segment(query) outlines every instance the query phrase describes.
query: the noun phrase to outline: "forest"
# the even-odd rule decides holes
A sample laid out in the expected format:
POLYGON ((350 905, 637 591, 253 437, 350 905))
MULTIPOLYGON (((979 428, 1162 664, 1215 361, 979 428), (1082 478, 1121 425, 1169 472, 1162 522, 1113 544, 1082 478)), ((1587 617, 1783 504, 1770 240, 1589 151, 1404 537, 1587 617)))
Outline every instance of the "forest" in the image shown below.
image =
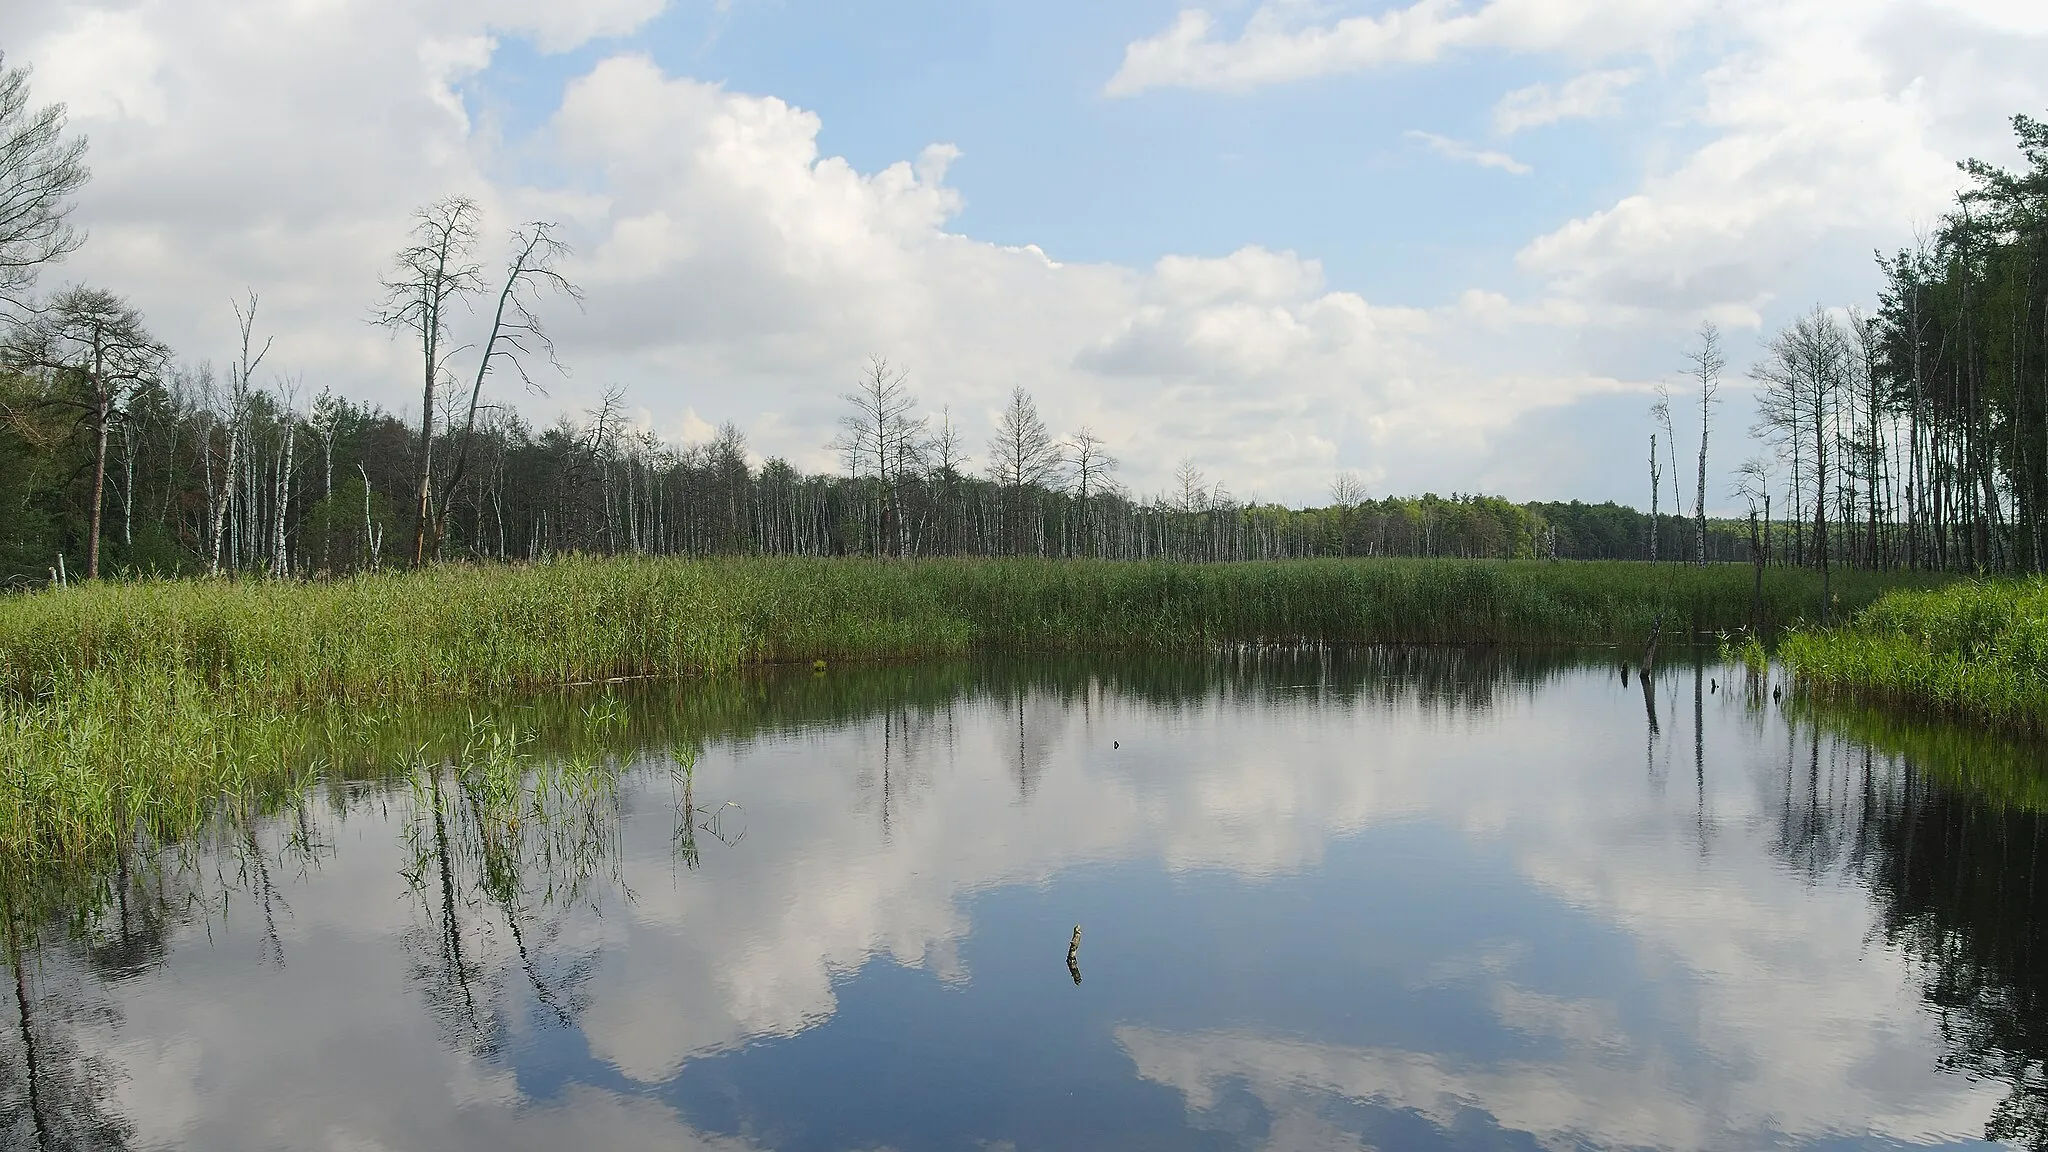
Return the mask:
POLYGON ((705 443, 670 444, 631 423, 624 388, 610 389, 596 408, 539 425, 496 397, 554 353, 542 315, 580 296, 564 270, 571 252, 546 221, 512 229, 502 264, 489 264, 479 206, 459 196, 422 208, 392 260, 373 319, 418 350, 420 410, 404 417, 279 370, 254 291, 233 304, 241 341, 218 361, 164 345, 135 306, 109 287, 37 287, 85 238, 69 218, 88 175, 85 140, 68 132, 62 107, 33 105, 25 69, 0 71, 0 582, 16 588, 115 575, 256 574, 308 578, 451 560, 528 561, 560 555, 1018 556, 1232 560, 1333 556, 1663 560, 1984 572, 2040 571, 2048 483, 2048 127, 2024 115, 2013 119, 2027 167, 2018 173, 1967 160, 1967 186, 1933 234, 1881 261, 1886 287, 1874 310, 1814 308, 1766 340, 1752 372, 1760 415, 1736 491, 1709 493, 1708 427, 1727 368, 1718 331, 1703 326, 1684 385, 1663 387, 1651 410, 1649 510, 1468 495, 1372 498, 1341 476, 1319 509, 1240 501, 1184 459, 1167 492, 1137 494, 1118 484, 1115 449, 1086 427, 1056 434, 1023 388, 1013 390, 984 444, 945 412, 923 415, 906 372, 880 356, 817 388, 841 407, 840 472, 808 475, 781 458, 754 461, 743 429, 727 424, 705 443), (459 346, 450 332, 469 313, 489 320, 487 335, 459 346), (1737 520, 1707 515, 1728 500, 1747 513, 1737 520))

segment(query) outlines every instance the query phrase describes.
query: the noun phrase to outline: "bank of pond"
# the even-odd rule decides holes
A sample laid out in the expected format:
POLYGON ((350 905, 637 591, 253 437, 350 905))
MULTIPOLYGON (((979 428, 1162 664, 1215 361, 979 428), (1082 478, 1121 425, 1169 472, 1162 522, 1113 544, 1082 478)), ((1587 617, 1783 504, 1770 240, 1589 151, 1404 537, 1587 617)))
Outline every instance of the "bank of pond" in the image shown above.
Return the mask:
POLYGON ((2048 968, 2032 881, 2048 799, 2019 744, 1970 723, 1848 706, 1789 689, 1789 672, 1672 635, 1646 677, 1639 645, 1300 645, 826 662, 400 699, 294 700, 238 715, 176 677, 161 729, 92 730, 90 716, 143 707, 145 694, 41 699, 72 721, 42 730, 46 749, 125 755, 116 821, 60 857, 7 858, 0 897, 16 994, 0 1049, 0 1147, 290 1147, 319 1140, 374 1145, 856 1147, 1263 1147, 1291 1129, 1321 1145, 1929 1148, 1976 1136, 2048 1146, 2048 968))
POLYGON ((1656 636, 1668 645, 1745 639, 1752 659, 1776 643, 1796 678, 1831 696, 1891 707, 1919 702, 2017 724, 2039 715, 2040 585, 1952 584, 1924 574, 1616 562, 1310 561, 1222 564, 1004 560, 634 559, 572 557, 528 566, 450 566, 324 582, 242 580, 106 582, 0 597, 0 849, 15 874, 96 867, 127 839, 169 842, 226 808, 284 795, 366 744, 390 764, 389 722, 408 709, 458 707, 474 697, 543 693, 636 678, 686 678, 709 701, 748 669, 1057 655, 1172 654, 1424 646, 1607 647, 1637 662, 1656 636), (1824 587, 1830 619, 1854 623, 1819 629, 1824 587))

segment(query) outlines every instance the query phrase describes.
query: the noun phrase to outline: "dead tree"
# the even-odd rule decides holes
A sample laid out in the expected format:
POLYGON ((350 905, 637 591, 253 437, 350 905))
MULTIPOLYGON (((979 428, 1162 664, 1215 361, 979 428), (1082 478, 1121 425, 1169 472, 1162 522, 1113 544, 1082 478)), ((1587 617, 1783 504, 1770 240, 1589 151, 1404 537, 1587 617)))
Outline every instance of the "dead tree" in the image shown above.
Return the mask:
POLYGON ((1080 543, 1085 554, 1094 554, 1090 498, 1101 494, 1109 482, 1108 477, 1119 465, 1119 461, 1107 451, 1103 440, 1085 425, 1068 437, 1065 445, 1067 465, 1072 469, 1080 523, 1080 543))
POLYGON ((233 304, 240 336, 239 356, 229 369, 229 391, 225 424, 224 464, 219 496, 212 500, 209 552, 209 574, 217 576, 221 569, 226 524, 234 494, 238 456, 247 418, 252 377, 272 346, 268 337, 260 349, 253 350, 253 330, 259 298, 250 290, 244 303, 233 304))
POLYGON ((1061 449, 1044 424, 1028 391, 1019 386, 1013 388, 1009 402, 998 418, 998 430, 989 442, 989 475, 1007 495, 1007 526, 1012 551, 1024 552, 1025 504, 1030 489, 1051 487, 1056 482, 1063 462, 1061 449))
POLYGON ((1709 321, 1703 323, 1699 331, 1700 346, 1688 355, 1699 391, 1701 429, 1695 510, 1696 563, 1703 567, 1707 562, 1707 538, 1704 500, 1707 488, 1707 467, 1712 408, 1718 403, 1719 374, 1725 366, 1725 360, 1720 350, 1718 327, 1709 321))
POLYGON ((394 274, 382 282, 386 295, 373 321, 381 326, 412 333, 420 343, 423 393, 417 467, 416 516, 413 562, 417 567, 426 563, 428 536, 435 522, 432 498, 433 443, 436 388, 446 362, 455 350, 444 347, 451 303, 482 289, 481 268, 469 258, 477 241, 478 206, 469 197, 453 196, 416 211, 411 244, 396 253, 394 274))
POLYGON ((537 391, 524 359, 538 349, 559 369, 552 342, 533 308, 540 293, 553 290, 580 302, 582 292, 556 269, 558 264, 572 253, 568 246, 556 238, 554 223, 534 221, 512 232, 511 254, 468 400, 465 423, 457 443, 455 461, 434 515, 433 532, 436 542, 443 533, 450 503, 466 474, 485 380, 501 360, 511 366, 530 390, 537 391))
POLYGON ((854 409, 841 418, 841 434, 829 445, 838 451, 851 477, 872 477, 877 494, 874 548, 877 555, 902 551, 898 490, 905 477, 923 461, 925 419, 910 417, 917 403, 907 387, 907 371, 892 367, 884 356, 873 356, 855 388, 842 397, 854 409))

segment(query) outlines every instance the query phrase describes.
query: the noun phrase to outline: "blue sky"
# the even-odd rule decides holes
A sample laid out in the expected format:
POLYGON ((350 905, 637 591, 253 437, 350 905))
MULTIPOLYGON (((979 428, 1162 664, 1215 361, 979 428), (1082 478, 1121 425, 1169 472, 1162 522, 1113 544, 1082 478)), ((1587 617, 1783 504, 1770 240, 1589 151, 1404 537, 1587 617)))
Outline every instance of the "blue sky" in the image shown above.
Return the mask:
POLYGON ((677 3, 637 33, 550 55, 522 36, 505 36, 488 68, 464 86, 471 108, 519 137, 544 125, 569 81, 618 50, 647 53, 667 71, 779 97, 822 116, 821 148, 871 172, 942 141, 963 150, 948 177, 966 201, 953 223, 963 233, 1004 245, 1036 244, 1057 259, 1144 266, 1167 254, 1224 256, 1249 243, 1321 259, 1333 284, 1382 301, 1427 306, 1449 302, 1469 286, 1514 290, 1513 253, 1526 238, 1628 193, 1646 160, 1641 138, 1658 127, 1653 97, 1608 121, 1559 124, 1515 140, 1516 156, 1536 169, 1527 177, 1446 160, 1404 134, 1414 130, 1483 141, 1500 93, 1558 76, 1557 65, 1496 53, 1439 66, 1329 77, 1246 93, 1163 91, 1128 99, 1103 92, 1128 43, 1168 25, 1179 8, 1174 2, 972 5, 931 0, 860 7, 818 0, 677 3))
POLYGON ((38 0, 0 12, 0 46, 93 137, 96 179, 80 206, 95 239, 63 272, 124 290, 191 360, 223 358, 231 332, 230 295, 258 288, 291 376, 403 408, 411 391, 405 351, 358 323, 413 207, 455 191, 478 197, 494 231, 533 217, 562 223, 590 302, 552 317, 571 374, 518 401, 540 420, 588 408, 607 385, 623 385, 649 431, 682 443, 737 422, 757 453, 825 470, 841 393, 873 354, 908 368, 925 412, 949 411, 977 442, 1013 384, 1030 388, 1056 433, 1088 426, 1109 440, 1133 492, 1157 492, 1185 459, 1236 495, 1312 504, 1342 472, 1376 492, 1465 491, 1646 503, 1643 449, 1654 388, 1676 383, 1701 320, 1723 326, 1732 363, 1710 483, 1716 507, 1750 445, 1744 369, 1768 333, 1802 310, 1873 302, 1872 249, 1899 247, 1948 204, 1961 156, 2009 157, 2006 117, 2048 106, 2048 8, 2014 0, 1414 0, 1129 0, 1123 3, 827 3, 822 0, 365 0, 283 7, 250 0, 38 0))

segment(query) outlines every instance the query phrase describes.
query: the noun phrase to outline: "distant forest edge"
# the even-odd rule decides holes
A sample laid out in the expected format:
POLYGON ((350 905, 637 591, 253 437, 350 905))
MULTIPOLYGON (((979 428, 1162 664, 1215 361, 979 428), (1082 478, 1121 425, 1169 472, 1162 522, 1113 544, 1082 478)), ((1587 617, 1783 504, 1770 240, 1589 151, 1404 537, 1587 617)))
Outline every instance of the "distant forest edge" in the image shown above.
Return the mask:
POLYGON ((1013 389, 984 448, 943 412, 923 411, 903 370, 874 357, 841 399, 840 474, 805 474, 782 458, 753 466, 743 430, 728 424, 706 443, 675 446, 631 425, 620 388, 593 410, 537 427, 502 402, 506 382, 555 357, 541 315, 579 299, 555 224, 534 220, 509 231, 502 264, 488 265, 478 205, 455 196, 419 210, 371 317, 418 350, 419 414, 404 418, 277 371, 253 292, 234 307, 242 339, 222 370, 178 358, 116 292, 78 284, 38 296, 38 276, 85 242, 68 218, 87 177, 84 139, 68 134, 62 105, 34 106, 25 69, 0 70, 0 419, 0 581, 14 588, 105 574, 263 573, 304 578, 447 560, 535 560, 560 554, 1002 556, 1238 560, 1325 556, 1630 559, 1803 565, 1871 568, 2034 573, 2048 566, 2048 130, 2025 115, 2012 119, 2028 168, 2016 174, 1973 159, 1955 209, 1911 249, 1880 259, 1887 285, 1874 312, 1814 310, 1765 341, 1752 369, 1761 414, 1737 488, 1709 497, 1709 429, 1725 363, 1719 331, 1703 324, 1681 396, 1664 387, 1650 413, 1648 513, 1615 504, 1525 503, 1478 495, 1369 499, 1354 480, 1339 476, 1325 508, 1239 502, 1185 459, 1166 492, 1140 496, 1117 484, 1114 447, 1085 427, 1055 435, 1023 388, 1013 389), (1705 515, 1725 498, 1748 510, 1739 521, 1705 515))

